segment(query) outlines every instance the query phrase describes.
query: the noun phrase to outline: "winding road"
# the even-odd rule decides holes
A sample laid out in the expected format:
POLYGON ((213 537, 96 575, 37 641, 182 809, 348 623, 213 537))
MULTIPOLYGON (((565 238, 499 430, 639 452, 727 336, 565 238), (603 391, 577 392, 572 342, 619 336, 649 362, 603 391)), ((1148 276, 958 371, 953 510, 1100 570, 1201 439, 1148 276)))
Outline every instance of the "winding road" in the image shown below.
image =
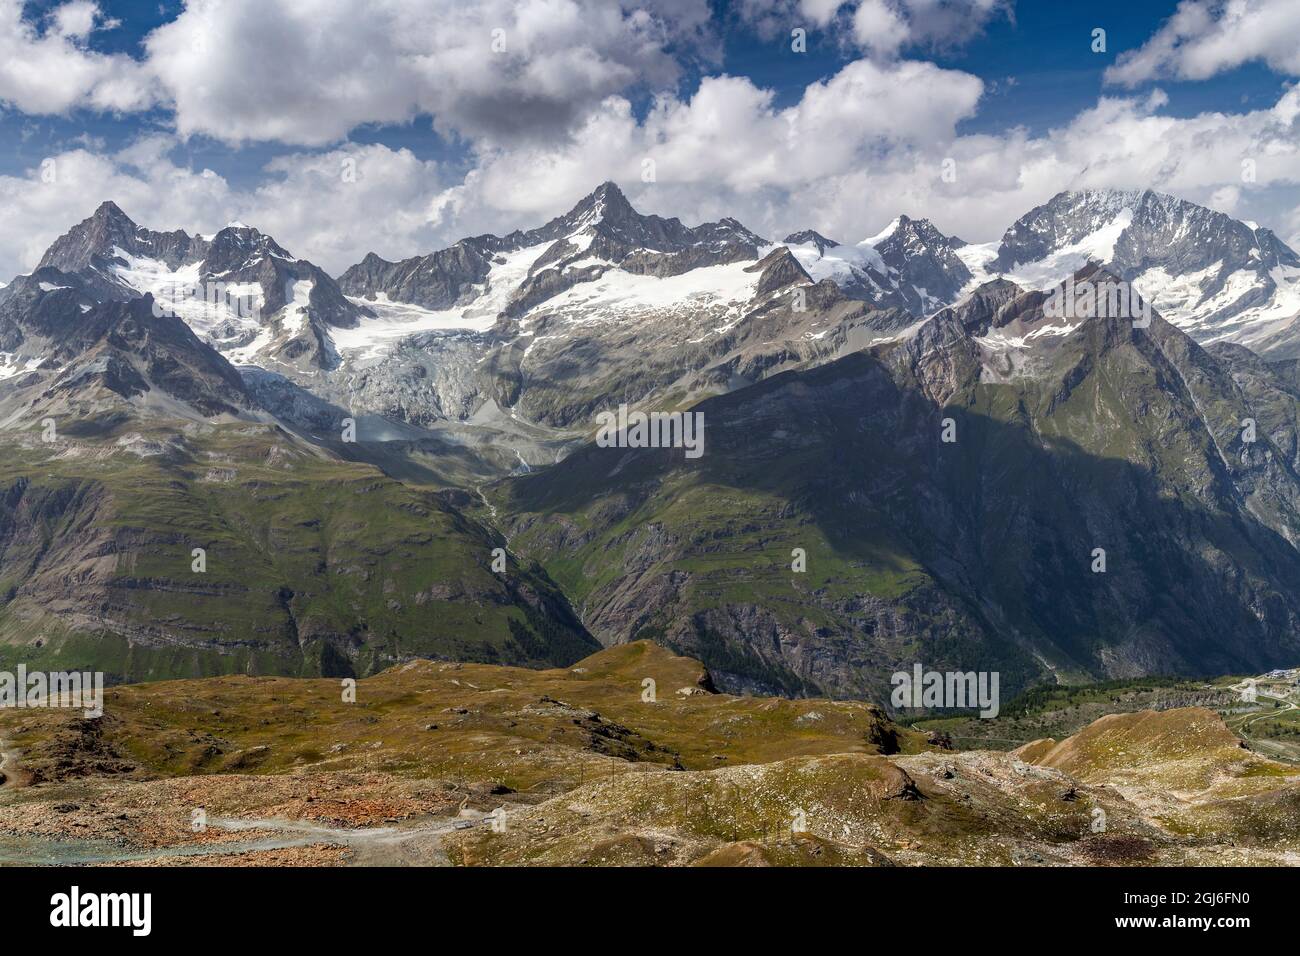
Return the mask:
MULTIPOLYGON (((1293 763, 1297 762, 1294 750, 1280 745, 1266 738, 1255 737, 1250 734, 1249 728, 1261 719, 1277 717, 1300 708, 1296 701, 1265 693, 1256 689, 1257 699, 1271 701, 1280 706, 1254 714, 1244 715, 1240 722, 1232 721, 1227 725, 1237 733, 1257 752, 1275 759, 1293 763)), ((1229 688, 1238 691, 1245 690, 1245 682, 1229 688)))

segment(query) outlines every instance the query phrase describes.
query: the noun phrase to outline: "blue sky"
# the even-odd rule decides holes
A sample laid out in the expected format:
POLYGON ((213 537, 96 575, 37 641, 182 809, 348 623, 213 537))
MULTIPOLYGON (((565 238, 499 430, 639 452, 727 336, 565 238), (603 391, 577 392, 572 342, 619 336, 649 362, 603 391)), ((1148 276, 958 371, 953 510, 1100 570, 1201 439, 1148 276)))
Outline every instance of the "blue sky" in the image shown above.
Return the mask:
POLYGON ((252 221, 335 269, 373 249, 391 257, 413 254, 473 232, 531 225, 557 213, 605 177, 619 180, 640 207, 692 221, 732 213, 761 231, 809 225, 851 240, 870 234, 897 212, 930 215, 942 229, 987 239, 1058 189, 1089 185, 1161 188, 1267 224, 1288 240, 1300 235, 1295 119, 1288 104, 1299 66, 1276 36, 1294 20, 1295 0, 1244 0, 1255 19, 1232 22, 1217 0, 1186 0, 1177 22, 1178 3, 1101 0, 1084 4, 996 0, 773 0, 595 3, 588 0, 383 0, 367 6, 332 0, 229 0, 221 5, 137 0, 0 0, 0 81, 0 212, 36 231, 22 242, 0 239, 0 270, 28 263, 37 244, 97 198, 122 198, 129 213, 153 226, 209 229, 235 217, 252 221), (351 156, 363 161, 362 189, 337 189, 330 171, 351 156), (58 191, 32 192, 43 160, 67 170, 58 191), (935 182, 931 170, 953 156, 962 172, 956 184, 935 182), (792 52, 789 30, 807 29, 807 52, 792 52), (488 52, 491 31, 500 24, 508 49, 488 52), (1236 170, 1257 159, 1263 175, 1244 182, 1236 170), (1106 53, 1092 51, 1094 27, 1106 30, 1106 53), (653 182, 641 175, 647 158, 658 164, 653 182))
MULTIPOLYGON (((1121 51, 1140 46, 1175 10, 1178 0, 1091 0, 1087 3, 1042 1, 1016 4, 1013 16, 993 19, 983 33, 956 49, 930 52, 928 58, 945 67, 967 71, 999 86, 971 125, 972 130, 1024 124, 1037 131, 1068 120, 1104 92, 1103 73, 1121 51), (1091 52, 1092 30, 1099 26, 1107 30, 1107 53, 1091 52)), ((825 78, 852 55, 825 32, 814 36, 809 48, 818 54, 809 58, 790 53, 784 44, 763 43, 741 22, 727 32, 725 69, 754 77, 756 81, 795 98, 809 82, 825 78), (785 55, 775 59, 770 52, 775 47, 785 55)), ((1247 68, 1198 84, 1177 84, 1184 110, 1237 108, 1242 94, 1259 95, 1276 90, 1280 79, 1263 68, 1247 68)))

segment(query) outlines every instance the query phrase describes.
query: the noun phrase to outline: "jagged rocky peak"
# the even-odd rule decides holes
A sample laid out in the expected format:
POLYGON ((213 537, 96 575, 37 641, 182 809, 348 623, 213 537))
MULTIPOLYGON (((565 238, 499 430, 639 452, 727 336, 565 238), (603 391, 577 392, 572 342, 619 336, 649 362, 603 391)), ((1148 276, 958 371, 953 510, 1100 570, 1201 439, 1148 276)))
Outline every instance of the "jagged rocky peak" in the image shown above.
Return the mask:
POLYGON ((999 246, 997 258, 992 262, 992 268, 999 271, 1008 271, 1021 264, 1039 261, 1066 247, 1080 244, 1107 229, 1117 232, 1127 227, 1143 195, 1141 191, 1097 190, 1062 191, 1045 203, 1036 207, 1021 217, 1006 230, 999 246))
POLYGON ((500 237, 488 234, 467 238, 446 249, 394 263, 372 253, 340 275, 339 285, 348 296, 441 309, 471 307, 514 319, 575 285, 596 280, 610 269, 662 277, 677 275, 705 266, 756 260, 765 240, 731 217, 689 228, 678 219, 638 212, 615 182, 604 182, 564 213, 541 226, 500 237))
POLYGON ((595 225, 607 221, 615 224, 639 218, 638 214, 619 187, 611 181, 606 181, 581 200, 564 217, 576 228, 595 225))
POLYGON ((346 299, 333 280, 309 261, 296 259, 272 237, 242 222, 232 222, 211 236, 192 236, 183 231, 155 232, 138 225, 113 202, 105 202, 89 217, 57 240, 42 258, 41 268, 69 278, 45 281, 45 285, 75 287, 83 305, 151 296, 160 310, 177 313, 202 339, 241 364, 265 352, 279 361, 325 369, 334 361, 326 327, 354 328, 365 311, 346 299))
POLYGON ((1190 272, 1220 261, 1239 267, 1266 270, 1278 265, 1300 266, 1300 258, 1270 231, 1184 199, 1150 190, 1089 190, 1063 191, 1020 218, 1005 232, 993 267, 1008 270, 1020 264, 1038 261, 1067 246, 1085 244, 1095 247, 1096 258, 1129 274, 1159 264, 1190 272))
POLYGON ((104 201, 90 217, 75 226, 52 244, 41 260, 40 267, 54 268, 66 273, 77 273, 92 269, 104 274, 114 273, 114 266, 127 266, 129 259, 147 259, 175 270, 184 265, 203 263, 203 274, 219 274, 251 267, 260 256, 270 255, 291 262, 293 257, 271 237, 248 225, 234 221, 212 236, 192 236, 183 230, 157 232, 137 224, 113 201, 104 201))
POLYGON ((589 237, 600 235, 629 242, 641 241, 653 234, 671 241, 685 234, 685 228, 678 220, 664 220, 654 216, 643 216, 635 210, 622 191, 615 183, 606 181, 581 199, 565 213, 555 217, 539 228, 513 232, 499 240, 492 236, 476 237, 471 242, 503 248, 517 248, 574 238, 578 236, 589 237))
POLYGON ((966 245, 962 240, 942 233, 927 219, 916 219, 903 215, 895 219, 885 231, 868 241, 889 271, 890 278, 906 308, 918 314, 925 314, 955 300, 973 278, 971 271, 956 251, 966 245))
POLYGON ((598 250, 626 255, 634 251, 679 252, 689 246, 706 245, 716 250, 731 244, 749 245, 755 248, 764 241, 731 217, 689 228, 678 219, 638 213, 615 182, 604 182, 565 215, 543 227, 542 233, 552 233, 556 239, 591 236, 601 244, 598 250))
POLYGON ((426 309, 439 310, 466 303, 486 280, 491 268, 491 244, 480 238, 461 241, 450 247, 425 256, 417 256, 392 263, 372 252, 338 278, 338 285, 345 294, 360 297, 374 298, 381 294, 396 302, 406 302, 426 309))
POLYGON ((1150 190, 1092 190, 1063 191, 1023 216, 1007 230, 989 267, 993 271, 1022 275, 1039 287, 1055 282, 1086 262, 1099 263, 1138 288, 1168 320, 1201 341, 1228 339, 1280 358, 1300 354, 1300 334, 1293 328, 1300 309, 1300 257, 1270 230, 1183 199, 1150 190))
POLYGON ((716 249, 728 244, 736 244, 755 248, 767 244, 767 240, 750 230, 733 217, 725 217, 717 222, 705 223, 693 229, 692 233, 696 242, 711 246, 716 249))
POLYGON ((906 215, 899 215, 887 229, 870 242, 883 256, 886 250, 907 249, 959 248, 965 245, 964 241, 954 236, 947 235, 937 229, 928 218, 915 219, 906 215))
POLYGON ((105 200, 84 223, 107 232, 115 229, 124 229, 133 232, 140 228, 113 200, 105 200))
POLYGON ((745 272, 760 272, 760 278, 755 290, 757 295, 764 295, 794 284, 812 284, 812 279, 789 249, 779 246, 771 251, 761 260, 746 268, 745 272))
POLYGON ((981 335, 987 332, 999 310, 1026 292, 1022 287, 1007 279, 999 277, 980 284, 960 301, 936 314, 936 321, 954 321, 972 335, 981 335))
POLYGON ((802 245, 814 245, 820 255, 824 255, 826 250, 838 247, 840 243, 824 236, 813 230, 802 230, 788 235, 782 240, 785 244, 802 245))
POLYGON ((290 262, 294 258, 270 236, 262 233, 256 228, 239 223, 232 223, 219 231, 209 240, 205 240, 204 259, 208 270, 214 273, 222 273, 247 267, 261 256, 273 256, 290 262))
POLYGON ((688 228, 679 219, 639 214, 614 183, 604 183, 567 214, 535 233, 525 233, 521 238, 526 244, 533 236, 554 241, 531 265, 528 276, 516 290, 502 314, 513 318, 578 284, 598 279, 609 269, 660 277, 679 275, 699 268, 755 259, 765 242, 732 217, 688 228))
POLYGON ((134 255, 146 250, 154 257, 171 264, 179 262, 187 253, 191 240, 187 234, 179 230, 168 233, 155 233, 138 225, 113 201, 105 201, 86 219, 74 226, 50 246, 38 266, 54 268, 67 273, 77 272, 92 267, 98 258, 111 258, 117 248, 134 255))

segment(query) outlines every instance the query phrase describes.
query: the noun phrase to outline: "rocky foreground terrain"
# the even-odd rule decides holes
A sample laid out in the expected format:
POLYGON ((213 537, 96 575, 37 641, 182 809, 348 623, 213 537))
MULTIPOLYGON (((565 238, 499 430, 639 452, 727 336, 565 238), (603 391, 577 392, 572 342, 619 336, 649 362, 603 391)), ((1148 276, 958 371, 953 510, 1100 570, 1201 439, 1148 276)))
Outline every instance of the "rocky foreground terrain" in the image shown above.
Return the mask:
POLYGON ((643 640, 602 651, 568 668, 539 671, 469 663, 409 662, 357 682, 351 704, 339 680, 227 677, 112 687, 99 721, 72 710, 7 711, 1 714, 0 862, 316 865, 839 865, 1292 864, 1300 862, 1300 767, 1270 761, 1246 749, 1213 712, 1199 708, 1107 715, 1065 740, 1037 740, 1010 752, 952 752, 939 739, 895 725, 873 704, 718 694, 705 668, 643 640))

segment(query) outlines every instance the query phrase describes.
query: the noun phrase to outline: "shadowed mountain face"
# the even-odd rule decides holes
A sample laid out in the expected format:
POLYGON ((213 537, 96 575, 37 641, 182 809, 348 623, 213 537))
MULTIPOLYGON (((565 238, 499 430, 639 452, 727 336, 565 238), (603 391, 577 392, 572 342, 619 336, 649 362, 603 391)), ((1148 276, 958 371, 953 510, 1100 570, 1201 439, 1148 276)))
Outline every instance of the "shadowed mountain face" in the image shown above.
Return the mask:
POLYGON ((882 678, 909 661, 1001 669, 1005 688, 1054 673, 1090 676, 1241 671, 1283 663, 1300 654, 1300 482, 1292 465, 1294 401, 1259 391, 1158 317, 1144 330, 1125 319, 1090 319, 1064 324, 1045 315, 1043 293, 1017 294, 996 282, 961 308, 940 313, 905 342, 869 349, 815 369, 782 374, 747 390, 701 403, 708 452, 695 462, 675 450, 587 448, 548 472, 518 478, 502 489, 498 507, 515 513, 511 544, 544 562, 582 608, 585 622, 605 644, 649 636, 706 660, 724 686, 879 695, 882 678), (1265 421, 1251 442, 1242 441, 1242 419, 1265 421), (807 572, 791 571, 794 549, 807 553, 807 572))

